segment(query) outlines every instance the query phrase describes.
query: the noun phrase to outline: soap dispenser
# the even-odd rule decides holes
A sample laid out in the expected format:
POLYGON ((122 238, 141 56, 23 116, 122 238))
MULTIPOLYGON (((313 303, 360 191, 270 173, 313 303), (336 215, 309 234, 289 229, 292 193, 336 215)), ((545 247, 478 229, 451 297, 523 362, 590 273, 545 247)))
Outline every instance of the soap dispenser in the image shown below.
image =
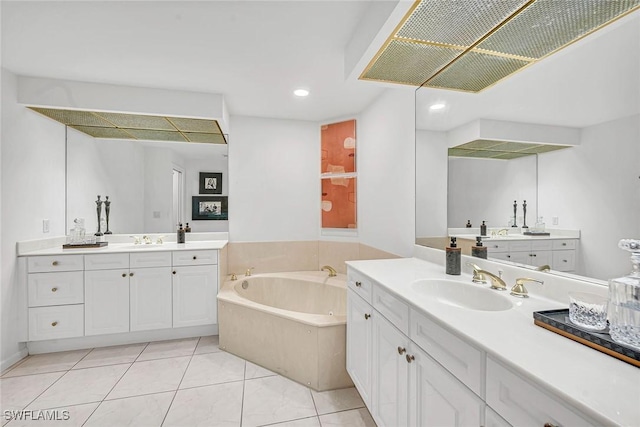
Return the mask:
POLYGON ((185 231, 186 233, 190 233, 191 231, 191 226, 190 228, 189 223, 186 223, 185 227, 185 231))
POLYGON ((468 220, 466 226, 466 228, 472 228, 472 224, 471 224, 470 220, 468 220))
POLYGON ((182 225, 182 223, 180 223, 177 232, 177 243, 185 243, 185 231, 182 225))
POLYGON ((487 247, 483 246, 482 240, 482 236, 477 236, 476 239, 476 245, 472 247, 471 252, 472 256, 480 258, 487 259, 487 247))
POLYGON ((450 246, 445 248, 446 256, 446 274, 453 275, 461 275, 461 248, 458 248, 456 242, 456 237, 451 237, 451 241, 450 246))
POLYGON ((482 223, 480 227, 480 235, 482 236, 486 236, 487 234, 487 227, 484 220, 482 223))

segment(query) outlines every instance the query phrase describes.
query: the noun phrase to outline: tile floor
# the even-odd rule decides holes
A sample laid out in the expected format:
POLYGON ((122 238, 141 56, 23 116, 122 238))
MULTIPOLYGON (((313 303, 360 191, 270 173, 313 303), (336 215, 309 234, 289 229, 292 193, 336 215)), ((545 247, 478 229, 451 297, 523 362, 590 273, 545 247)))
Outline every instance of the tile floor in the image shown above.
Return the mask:
POLYGON ((26 426, 109 426, 186 426, 284 426, 291 427, 376 426, 355 388, 316 392, 252 363, 220 350, 217 336, 206 337, 36 355, 30 356, 3 373, 0 379, 1 424, 9 427, 26 426), (54 421, 32 420, 10 420, 6 411, 28 410, 31 416, 46 415, 69 419, 54 421))

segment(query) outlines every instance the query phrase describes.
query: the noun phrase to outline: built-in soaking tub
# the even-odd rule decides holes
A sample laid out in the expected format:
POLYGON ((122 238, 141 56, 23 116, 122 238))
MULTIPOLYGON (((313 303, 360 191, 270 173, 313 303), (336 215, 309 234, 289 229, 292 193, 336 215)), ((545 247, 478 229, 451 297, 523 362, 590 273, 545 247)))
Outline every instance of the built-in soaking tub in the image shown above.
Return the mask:
POLYGON ((273 273, 250 276, 226 281, 218 294, 219 344, 222 349, 319 391, 348 387, 353 384, 346 371, 346 276, 342 274, 329 278, 327 272, 306 272, 273 273))

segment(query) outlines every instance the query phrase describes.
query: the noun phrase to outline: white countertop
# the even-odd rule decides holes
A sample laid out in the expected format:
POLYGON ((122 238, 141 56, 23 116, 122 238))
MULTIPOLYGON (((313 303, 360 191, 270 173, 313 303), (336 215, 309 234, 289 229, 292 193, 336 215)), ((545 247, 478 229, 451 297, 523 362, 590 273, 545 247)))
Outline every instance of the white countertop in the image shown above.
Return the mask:
MULTIPOLYGON (((511 241, 534 240, 556 240, 577 239, 577 237, 571 237, 560 235, 535 236, 533 235, 511 235, 503 236, 497 235, 495 236, 481 236, 483 242, 488 241, 511 241)), ((471 240, 475 242, 477 237, 481 235, 477 234, 451 234, 451 237, 455 237, 458 239, 471 240)))
POLYGON ((21 252, 17 256, 32 256, 74 254, 92 254, 121 253, 125 252, 130 253, 156 251, 174 251, 214 249, 218 250, 224 248, 228 242, 227 240, 211 240, 209 241, 187 241, 186 243, 166 242, 162 244, 141 244, 135 245, 132 243, 110 243, 106 246, 95 248, 81 248, 63 249, 61 245, 53 247, 21 252))
MULTIPOLYGON (((526 284, 531 296, 527 299, 521 299, 510 296, 507 292, 501 293, 515 304, 513 308, 506 311, 478 311, 446 305, 414 290, 410 284, 418 279, 444 279, 468 282, 470 286, 488 286, 471 283, 471 275, 452 276, 444 274, 444 266, 413 258, 366 261, 351 261, 346 263, 380 284, 413 307, 443 324, 471 343, 538 384, 548 392, 556 395, 599 423, 610 425, 640 426, 640 369, 533 324, 533 311, 567 308, 566 304, 534 295, 536 283, 526 284)), ((545 286, 553 285, 551 277, 545 286)))

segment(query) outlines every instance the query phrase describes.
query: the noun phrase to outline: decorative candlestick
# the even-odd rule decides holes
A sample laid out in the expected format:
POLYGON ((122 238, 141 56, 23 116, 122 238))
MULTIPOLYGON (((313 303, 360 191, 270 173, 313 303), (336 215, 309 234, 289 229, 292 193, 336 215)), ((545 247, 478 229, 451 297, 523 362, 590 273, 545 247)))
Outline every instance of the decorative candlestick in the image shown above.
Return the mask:
POLYGON ((104 234, 112 234, 112 233, 109 229, 109 223, 110 207, 111 201, 109 201, 109 196, 105 196, 106 201, 104 201, 106 217, 106 230, 104 234))
POLYGON ((513 221, 512 227, 517 227, 517 202, 518 201, 514 200, 513 209, 514 210, 513 221))
POLYGON ((527 211, 526 209, 527 205, 526 200, 524 200, 523 205, 523 211, 524 215, 523 220, 523 224, 522 228, 529 228, 526 224, 526 215, 527 211))
POLYGON ((101 217, 102 205, 103 201, 101 201, 100 197, 102 197, 98 194, 96 202, 95 200, 96 206, 97 216, 98 230, 95 234, 95 236, 103 236, 103 234, 101 231, 101 225, 100 221, 101 217))

